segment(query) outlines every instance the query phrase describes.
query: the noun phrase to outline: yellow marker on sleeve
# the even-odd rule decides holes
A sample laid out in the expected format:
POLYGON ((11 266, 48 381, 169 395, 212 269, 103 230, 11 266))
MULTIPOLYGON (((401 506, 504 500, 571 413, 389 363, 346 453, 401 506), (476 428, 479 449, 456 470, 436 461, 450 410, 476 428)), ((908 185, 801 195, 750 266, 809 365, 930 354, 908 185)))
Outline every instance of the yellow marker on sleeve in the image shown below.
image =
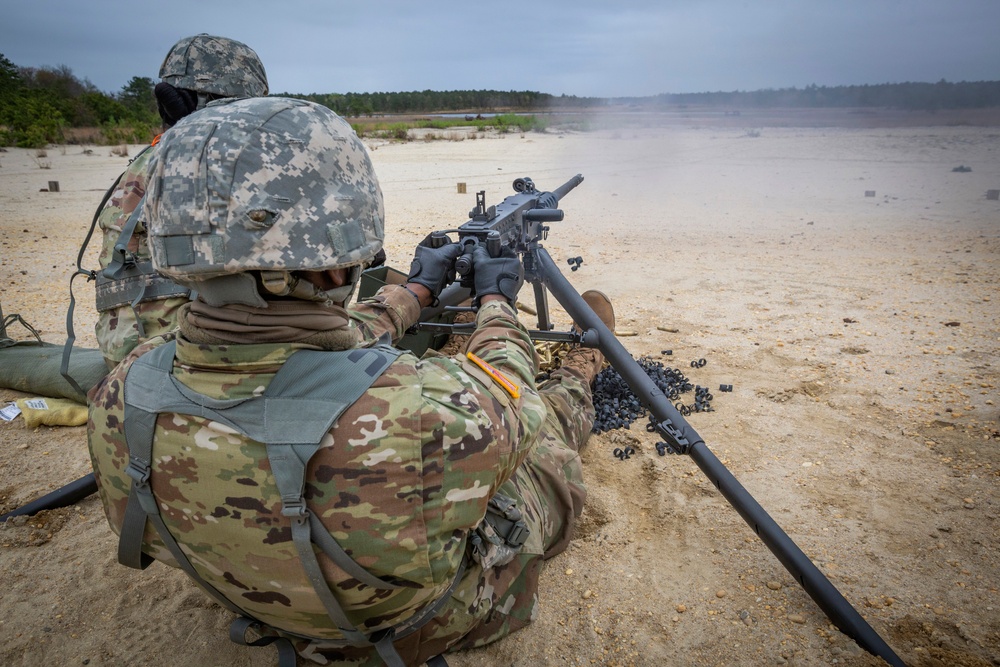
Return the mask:
POLYGON ((498 383, 511 397, 515 399, 519 398, 520 394, 519 386, 512 382, 497 369, 473 353, 467 351, 467 358, 479 367, 498 383))

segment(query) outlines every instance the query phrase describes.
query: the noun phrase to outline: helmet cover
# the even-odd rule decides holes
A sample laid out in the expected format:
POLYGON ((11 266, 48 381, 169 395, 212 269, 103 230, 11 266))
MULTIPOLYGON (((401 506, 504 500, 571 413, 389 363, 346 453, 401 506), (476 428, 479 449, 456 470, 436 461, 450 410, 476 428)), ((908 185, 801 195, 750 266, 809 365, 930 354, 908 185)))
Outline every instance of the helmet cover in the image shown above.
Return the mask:
POLYGON ((157 271, 178 283, 198 289, 198 283, 213 278, 255 271, 316 271, 364 265, 381 249, 384 236, 384 213, 382 193, 366 148, 348 123, 326 107, 301 100, 261 97, 213 102, 203 110, 182 119, 162 137, 150 167, 150 181, 143 214, 146 221, 153 264, 157 271))
POLYGON ((267 76, 262 63, 255 51, 244 43, 231 39, 202 33, 179 40, 168 53, 160 69, 161 80, 175 87, 223 97, 245 97, 266 96, 268 92, 267 76))

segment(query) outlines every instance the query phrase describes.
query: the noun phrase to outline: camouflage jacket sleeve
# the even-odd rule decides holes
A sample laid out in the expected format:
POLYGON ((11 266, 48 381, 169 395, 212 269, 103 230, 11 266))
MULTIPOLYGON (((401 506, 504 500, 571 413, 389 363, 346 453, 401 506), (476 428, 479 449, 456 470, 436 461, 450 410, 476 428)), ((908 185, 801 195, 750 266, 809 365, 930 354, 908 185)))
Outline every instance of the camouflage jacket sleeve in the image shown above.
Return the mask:
POLYGON ((390 334, 393 344, 398 343, 408 328, 418 321, 421 309, 414 295, 401 285, 385 285, 374 296, 360 301, 349 309, 350 317, 360 331, 364 341, 374 341, 386 333, 390 334))
POLYGON ((512 306, 501 301, 491 301, 480 308, 476 319, 476 329, 468 341, 467 350, 502 372, 509 378, 534 390, 534 379, 538 371, 538 361, 533 344, 526 330, 517 319, 516 312, 512 306))
MULTIPOLYGON (((151 146, 141 152, 127 167, 98 217, 98 224, 103 233, 102 246, 99 258, 100 266, 105 269, 111 261, 113 249, 129 217, 144 196, 148 181, 147 169, 149 160, 155 151, 155 147, 151 146)), ((144 224, 140 220, 128 245, 129 251, 136 255, 139 260, 145 261, 150 259, 144 224)))
POLYGON ((509 452, 501 455, 498 467, 497 485, 493 492, 512 475, 531 450, 546 414, 534 384, 539 362, 527 330, 519 323, 514 307, 500 301, 492 301, 481 307, 478 312, 475 331, 470 337, 462 357, 455 360, 460 362, 464 371, 487 390, 495 400, 495 405, 503 408, 503 417, 493 422, 496 429, 509 428, 513 446, 509 452))
MULTIPOLYGON (((483 389, 493 398, 492 405, 486 412, 497 416, 492 422, 493 437, 511 445, 497 447, 499 458, 491 494, 510 477, 529 452, 544 418, 544 410, 535 388, 538 360, 530 337, 518 320, 513 306, 493 300, 480 308, 476 320, 476 330, 468 341, 467 352, 473 355, 454 359, 431 353, 422 361, 428 366, 441 366, 440 371, 448 375, 456 373, 455 362, 460 363, 460 375, 483 389)), ((420 305, 409 291, 398 285, 385 285, 374 297, 362 301, 350 309, 351 318, 361 331, 364 340, 374 340, 384 333, 389 333, 396 344, 408 327, 419 321, 420 305)), ((455 405, 450 397, 455 387, 437 388, 424 385, 430 395, 440 390, 443 396, 431 398, 442 400, 437 410, 453 411, 464 419, 467 406, 455 405)))
MULTIPOLYGON (((538 362, 533 345, 525 329, 519 322, 513 307, 494 300, 481 308, 477 317, 477 327, 468 344, 468 350, 494 367, 508 372, 523 383, 533 387, 538 368, 538 362)), ((385 285, 373 297, 360 301, 349 309, 350 316, 366 341, 376 340, 385 333, 390 334, 395 345, 402 337, 408 328, 418 321, 421 309, 413 294, 400 285, 385 285)))

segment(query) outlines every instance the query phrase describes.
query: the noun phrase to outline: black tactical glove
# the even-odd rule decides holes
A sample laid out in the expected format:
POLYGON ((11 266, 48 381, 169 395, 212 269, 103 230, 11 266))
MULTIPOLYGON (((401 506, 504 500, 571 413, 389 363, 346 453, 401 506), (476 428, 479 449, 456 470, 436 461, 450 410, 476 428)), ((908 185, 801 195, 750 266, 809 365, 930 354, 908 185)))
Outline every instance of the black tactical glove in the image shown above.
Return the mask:
POLYGON ((440 247, 431 247, 427 238, 416 247, 407 282, 423 285, 430 291, 435 301, 443 289, 454 278, 454 267, 455 261, 462 252, 461 246, 456 243, 449 243, 440 247))
POLYGON ((524 281, 524 270, 517 253, 509 247, 503 246, 498 257, 491 257, 485 245, 480 244, 474 248, 472 256, 474 285, 476 294, 475 304, 479 305, 482 297, 492 294, 498 294, 504 296, 509 303, 513 304, 524 281))

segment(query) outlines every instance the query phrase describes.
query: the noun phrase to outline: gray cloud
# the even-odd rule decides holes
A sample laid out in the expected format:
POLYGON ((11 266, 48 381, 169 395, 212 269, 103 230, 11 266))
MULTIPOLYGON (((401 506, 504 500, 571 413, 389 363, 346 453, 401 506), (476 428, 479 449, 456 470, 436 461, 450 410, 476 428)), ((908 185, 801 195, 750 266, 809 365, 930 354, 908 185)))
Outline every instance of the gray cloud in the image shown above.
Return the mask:
POLYGON ((557 0, 487 6, 427 0, 419 3, 401 0, 327 2, 258 0, 200 2, 176 0, 147 18, 122 3, 100 0, 69 4, 55 0, 35 0, 31 3, 7 1, 0 31, 0 53, 21 66, 66 66, 104 91, 117 91, 134 75, 156 77, 163 55, 178 38, 203 31, 244 40, 262 56, 275 93, 473 89, 530 90, 582 96, 643 96, 661 93, 916 81, 1000 79, 1000 54, 994 30, 1000 22, 1000 4, 994 0, 854 0, 801 2, 788 0, 623 1, 557 0))

